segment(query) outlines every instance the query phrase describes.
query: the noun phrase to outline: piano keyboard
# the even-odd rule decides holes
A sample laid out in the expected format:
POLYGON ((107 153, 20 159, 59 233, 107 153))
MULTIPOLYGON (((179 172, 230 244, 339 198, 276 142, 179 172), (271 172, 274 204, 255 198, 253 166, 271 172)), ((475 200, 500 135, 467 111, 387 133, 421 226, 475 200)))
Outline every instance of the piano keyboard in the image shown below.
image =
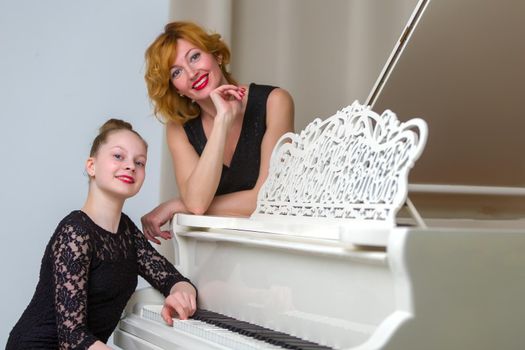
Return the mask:
MULTIPOLYGON (((199 309, 194 315, 192 319, 186 320, 173 319, 173 328, 179 331, 208 341, 223 346, 228 349, 250 350, 255 349, 289 349, 320 350, 331 349, 331 348, 298 338, 285 333, 276 331, 253 324, 235 319, 221 314, 206 310, 199 309)), ((161 314, 162 305, 145 305, 142 309, 142 317, 151 320, 165 324, 161 314)))

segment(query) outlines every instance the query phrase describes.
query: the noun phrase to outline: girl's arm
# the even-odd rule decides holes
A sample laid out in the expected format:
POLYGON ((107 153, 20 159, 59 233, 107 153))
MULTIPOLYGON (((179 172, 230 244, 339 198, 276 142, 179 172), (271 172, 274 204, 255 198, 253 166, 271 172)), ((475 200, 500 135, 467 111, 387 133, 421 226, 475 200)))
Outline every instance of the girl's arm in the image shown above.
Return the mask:
POLYGON ((132 221, 128 219, 128 224, 133 233, 137 256, 137 260, 139 268, 139 274, 147 280, 151 285, 162 293, 166 298, 162 312, 162 316, 168 324, 172 325, 172 317, 176 312, 181 319, 186 319, 195 313, 197 305, 197 291, 190 281, 177 271, 175 267, 163 256, 160 254, 149 244, 140 231, 132 221))
POLYGON ((88 348, 88 350, 110 350, 113 349, 107 346, 107 345, 100 341, 96 341, 95 343, 88 348))
POLYGON ((89 270, 91 259, 91 246, 88 235, 74 223, 67 223, 57 228, 56 239, 51 248, 54 290, 55 308, 59 349, 88 349, 96 342, 102 343, 87 329, 87 293, 89 270))
POLYGON ((167 324, 171 326, 173 323, 172 317, 177 314, 179 318, 184 320, 187 319, 194 314, 197 308, 196 297, 197 299, 196 290, 192 284, 183 281, 175 284, 172 286, 170 293, 165 300, 161 315, 167 324))

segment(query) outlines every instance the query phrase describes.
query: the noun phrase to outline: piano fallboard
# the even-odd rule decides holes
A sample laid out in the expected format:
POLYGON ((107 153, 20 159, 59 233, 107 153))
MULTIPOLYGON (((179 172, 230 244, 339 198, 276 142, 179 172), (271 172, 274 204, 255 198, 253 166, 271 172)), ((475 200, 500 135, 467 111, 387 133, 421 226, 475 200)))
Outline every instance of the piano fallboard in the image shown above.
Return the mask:
POLYGON ((357 344, 367 339, 380 322, 394 310, 395 302, 393 281, 388 266, 385 252, 356 249, 350 245, 327 240, 292 237, 252 231, 215 230, 202 231, 186 227, 175 227, 178 246, 179 270, 190 277, 199 289, 200 307, 289 334, 327 346, 338 348, 357 344), (335 300, 344 300, 345 308, 336 307, 335 300), (345 343, 338 341, 347 338, 345 343))

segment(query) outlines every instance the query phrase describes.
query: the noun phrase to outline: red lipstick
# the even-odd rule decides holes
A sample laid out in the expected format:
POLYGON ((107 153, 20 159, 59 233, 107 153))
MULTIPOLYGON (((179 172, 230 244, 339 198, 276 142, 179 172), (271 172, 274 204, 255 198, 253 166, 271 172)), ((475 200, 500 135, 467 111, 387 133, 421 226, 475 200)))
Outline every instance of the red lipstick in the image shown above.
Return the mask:
POLYGON ((117 178, 121 181, 125 183, 131 184, 135 183, 135 181, 133 177, 125 175, 117 176, 117 178))
POLYGON ((205 74, 203 75, 193 83, 192 88, 196 90, 201 90, 205 88, 208 84, 209 80, 208 78, 209 78, 208 74, 205 74))

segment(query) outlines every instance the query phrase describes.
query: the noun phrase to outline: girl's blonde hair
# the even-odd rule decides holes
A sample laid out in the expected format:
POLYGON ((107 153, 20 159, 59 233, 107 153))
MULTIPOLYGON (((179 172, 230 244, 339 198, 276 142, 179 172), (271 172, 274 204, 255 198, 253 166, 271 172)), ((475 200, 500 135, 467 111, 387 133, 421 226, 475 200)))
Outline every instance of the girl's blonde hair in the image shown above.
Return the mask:
POLYGON ((125 121, 118 119, 113 118, 105 122, 99 129, 99 133, 93 141, 90 152, 90 157, 95 157, 99 149, 102 144, 106 143, 108 138, 111 133, 122 130, 128 130, 132 132, 137 135, 144 144, 147 150, 148 146, 146 142, 141 136, 141 135, 134 130, 131 124, 125 121))
POLYGON ((172 121, 182 124, 198 116, 200 112, 198 104, 192 102, 189 98, 179 95, 171 82, 170 73, 170 67, 177 54, 177 39, 184 39, 202 50, 212 54, 216 57, 221 59, 221 70, 227 81, 231 84, 237 84, 225 67, 230 61, 231 53, 219 34, 214 33, 210 34, 197 24, 190 22, 180 21, 167 24, 164 30, 147 49, 145 54, 146 66, 145 80, 147 85, 148 94, 153 104, 155 116, 163 121, 172 121))

